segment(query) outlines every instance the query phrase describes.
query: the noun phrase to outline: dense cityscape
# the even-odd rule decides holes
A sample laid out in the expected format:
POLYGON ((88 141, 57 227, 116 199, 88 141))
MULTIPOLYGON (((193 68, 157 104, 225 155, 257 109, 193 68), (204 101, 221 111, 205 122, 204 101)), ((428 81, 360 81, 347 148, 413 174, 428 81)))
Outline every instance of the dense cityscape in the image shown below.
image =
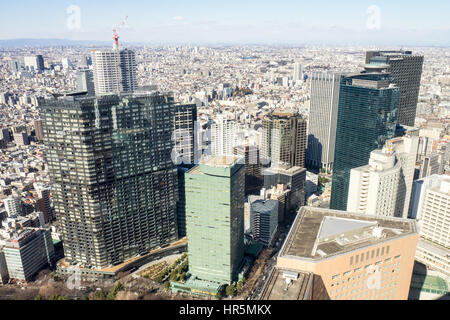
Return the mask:
POLYGON ((448 300, 450 281, 450 48, 440 47, 284 45, 141 45, 124 43, 118 28, 110 45, 0 46, 0 300, 448 300))

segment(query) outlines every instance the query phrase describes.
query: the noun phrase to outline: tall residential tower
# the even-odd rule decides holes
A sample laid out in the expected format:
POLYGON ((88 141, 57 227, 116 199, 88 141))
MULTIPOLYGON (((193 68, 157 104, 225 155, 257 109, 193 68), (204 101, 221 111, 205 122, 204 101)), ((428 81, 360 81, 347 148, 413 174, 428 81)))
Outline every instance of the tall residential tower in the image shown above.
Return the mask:
POLYGON ((95 98, 85 97, 62 97, 58 99, 40 101, 48 163, 51 177, 55 212, 64 236, 64 249, 67 262, 88 267, 103 268, 120 262, 177 240, 176 209, 177 193, 177 169, 171 158, 174 102, 172 96, 156 95, 113 95, 95 98))

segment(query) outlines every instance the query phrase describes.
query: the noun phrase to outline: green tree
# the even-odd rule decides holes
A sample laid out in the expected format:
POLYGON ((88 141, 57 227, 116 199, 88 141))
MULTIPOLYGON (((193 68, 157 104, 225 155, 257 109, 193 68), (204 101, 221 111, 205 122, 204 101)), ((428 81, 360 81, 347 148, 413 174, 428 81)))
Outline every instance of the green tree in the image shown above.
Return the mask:
POLYGON ((238 282, 236 288, 237 288, 237 292, 239 293, 241 292, 244 285, 244 283, 242 280, 238 282))
POLYGON ((41 294, 37 294, 34 298, 34 300, 45 300, 45 299, 41 294))
POLYGON ((64 296, 61 296, 57 294, 56 294, 52 296, 51 296, 50 300, 68 300, 68 298, 64 296))
POLYGON ((110 300, 115 300, 116 296, 117 296, 118 292, 122 291, 124 288, 121 282, 117 282, 117 283, 110 291, 107 296, 107 299, 110 300))
POLYGON ((232 285, 227 286, 226 291, 227 296, 232 297, 236 294, 236 289, 235 285, 231 284, 232 285))
POLYGON ((168 281, 166 282, 165 282, 164 286, 167 291, 171 290, 170 289, 170 282, 168 281))
POLYGON ((107 298, 108 294, 108 293, 102 290, 101 290, 94 292, 94 298, 97 300, 103 300, 107 298))

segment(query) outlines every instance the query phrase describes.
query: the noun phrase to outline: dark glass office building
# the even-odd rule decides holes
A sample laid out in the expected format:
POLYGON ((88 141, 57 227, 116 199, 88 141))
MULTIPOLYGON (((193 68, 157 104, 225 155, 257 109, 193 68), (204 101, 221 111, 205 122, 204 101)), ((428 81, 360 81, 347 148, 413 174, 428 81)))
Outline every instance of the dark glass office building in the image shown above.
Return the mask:
POLYGON ((43 122, 44 140, 47 149, 46 154, 53 186, 53 197, 56 215, 63 232, 65 256, 68 263, 79 264, 88 267, 102 268, 120 263, 135 256, 169 244, 178 239, 177 230, 176 205, 178 196, 177 181, 177 169, 171 158, 174 104, 172 97, 158 94, 112 96, 100 97, 61 97, 57 99, 40 101, 40 109, 43 122))
POLYGON ((414 127, 416 115, 424 60, 424 56, 418 55, 413 55, 411 51, 369 51, 366 55, 366 64, 388 64, 389 68, 388 71, 400 90, 398 124, 414 127))
POLYGON ((387 66, 379 66, 379 69, 371 66, 372 70, 363 72, 345 77, 341 80, 336 139, 335 156, 331 200, 331 209, 342 210, 347 210, 347 201, 350 173, 351 169, 368 164, 371 152, 384 146, 386 140, 394 137, 398 115, 399 89, 393 84, 390 75, 381 71, 387 66))

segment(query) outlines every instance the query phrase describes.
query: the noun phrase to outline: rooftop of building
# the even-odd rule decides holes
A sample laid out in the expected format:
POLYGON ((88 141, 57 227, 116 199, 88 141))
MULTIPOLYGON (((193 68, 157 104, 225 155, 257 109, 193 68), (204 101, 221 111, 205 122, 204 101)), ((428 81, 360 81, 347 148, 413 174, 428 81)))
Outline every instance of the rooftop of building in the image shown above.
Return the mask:
POLYGON ((209 166, 218 167, 231 167, 237 163, 240 158, 241 157, 231 156, 214 156, 204 159, 201 163, 201 164, 209 166))
POLYGON ((268 279, 261 295, 261 300, 305 300, 307 295, 312 288, 313 273, 304 272, 295 272, 282 269, 274 268, 268 279), (292 281, 288 284, 285 278, 292 279, 292 281))
POLYGON ((251 203, 251 208, 252 206, 253 211, 261 213, 268 213, 273 212, 278 213, 277 209, 278 205, 278 201, 274 200, 269 200, 257 199, 251 203))
POLYGON ((271 167, 267 169, 263 170, 265 171, 276 172, 284 174, 291 175, 295 174, 301 171, 306 171, 306 168, 298 167, 295 166, 293 167, 289 165, 279 164, 278 167, 271 167))
POLYGON ((401 237, 408 235, 417 234, 416 222, 412 220, 396 218, 379 217, 320 208, 307 207, 303 207, 299 212, 288 236, 280 252, 280 257, 286 256, 303 259, 309 259, 318 260, 341 254, 362 248, 372 246, 401 237))

